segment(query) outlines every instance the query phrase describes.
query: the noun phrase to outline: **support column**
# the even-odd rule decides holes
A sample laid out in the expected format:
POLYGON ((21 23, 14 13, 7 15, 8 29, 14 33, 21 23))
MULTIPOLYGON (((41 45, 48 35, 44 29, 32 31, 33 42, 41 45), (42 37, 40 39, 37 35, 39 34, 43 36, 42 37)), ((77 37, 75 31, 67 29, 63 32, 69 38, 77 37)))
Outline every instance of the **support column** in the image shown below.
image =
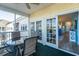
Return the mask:
POLYGON ((47 31, 46 25, 47 27, 46 23, 46 19, 42 19, 42 41, 43 45, 45 45, 47 41, 47 32, 46 29, 47 31))
POLYGON ((28 17, 28 36, 31 37, 31 33, 30 22, 30 14, 28 17))
POLYGON ((58 49, 58 16, 56 16, 56 46, 58 49))
POLYGON ((14 31, 16 31, 16 12, 14 15, 14 31))
POLYGON ((78 31, 77 35, 78 41, 77 39, 78 42, 77 43, 79 44, 79 11, 78 13, 78 17, 77 28, 77 33, 78 31))

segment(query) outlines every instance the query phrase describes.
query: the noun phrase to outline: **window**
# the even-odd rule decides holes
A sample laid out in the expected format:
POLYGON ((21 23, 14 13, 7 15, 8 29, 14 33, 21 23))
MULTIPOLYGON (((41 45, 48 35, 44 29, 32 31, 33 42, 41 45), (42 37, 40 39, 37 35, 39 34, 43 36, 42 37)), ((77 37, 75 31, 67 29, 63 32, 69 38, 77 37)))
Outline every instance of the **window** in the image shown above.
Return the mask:
POLYGON ((28 23, 28 17, 27 17, 20 15, 16 14, 16 25, 17 25, 16 28, 18 28, 18 31, 27 31, 28 27, 27 29, 28 23), (19 24, 17 24, 17 23, 18 23, 19 24))
MULTIPOLYGON (((16 32, 16 31, 24 31, 24 33, 21 33, 21 35, 25 36, 24 35, 28 35, 27 29, 28 30, 28 17, 21 15, 4 11, 2 10, 0 10, 0 31, 4 31, 4 37, 2 36, 2 39, 0 39, 1 42, 2 40, 9 40, 9 39, 12 39, 11 34, 14 31, 16 32), (25 33, 26 30, 26 33, 25 33), (16 17, 16 18, 15 17, 16 17), (5 37, 5 38, 4 37, 5 37), (3 38, 4 38, 4 39, 3 38)), ((0 33, 0 35, 3 35, 3 33, 0 33)))
POLYGON ((42 21, 37 21, 36 24, 36 30, 38 37, 39 35, 39 40, 42 40, 42 21))

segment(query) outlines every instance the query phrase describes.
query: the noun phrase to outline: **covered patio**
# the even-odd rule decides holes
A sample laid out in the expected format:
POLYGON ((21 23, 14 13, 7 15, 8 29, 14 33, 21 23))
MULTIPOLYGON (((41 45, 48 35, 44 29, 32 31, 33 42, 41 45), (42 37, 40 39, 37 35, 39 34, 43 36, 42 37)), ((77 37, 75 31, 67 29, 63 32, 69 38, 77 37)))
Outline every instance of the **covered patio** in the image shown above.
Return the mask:
POLYGON ((22 56, 26 55, 33 56, 70 56, 79 55, 79 5, 77 2, 76 4, 72 3, 65 3, 67 4, 63 3, 62 4, 60 3, 4 3, 0 4, 0 55, 7 56, 22 56), (7 54, 6 52, 7 50, 7 54))

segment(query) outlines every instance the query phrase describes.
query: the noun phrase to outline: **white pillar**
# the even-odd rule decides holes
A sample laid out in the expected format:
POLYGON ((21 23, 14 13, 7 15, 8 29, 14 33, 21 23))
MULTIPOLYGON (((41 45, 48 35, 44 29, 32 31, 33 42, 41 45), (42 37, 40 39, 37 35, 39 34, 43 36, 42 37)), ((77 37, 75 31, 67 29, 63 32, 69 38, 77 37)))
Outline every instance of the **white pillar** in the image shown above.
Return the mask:
POLYGON ((47 30, 46 25, 47 27, 46 23, 46 19, 42 19, 42 41, 43 45, 45 45, 47 41, 47 30))
POLYGON ((28 17, 28 36, 31 37, 31 32, 30 21, 30 14, 28 17))
POLYGON ((14 15, 14 31, 16 31, 16 12, 14 15))
POLYGON ((56 46, 58 49, 58 16, 54 17, 56 18, 56 46))

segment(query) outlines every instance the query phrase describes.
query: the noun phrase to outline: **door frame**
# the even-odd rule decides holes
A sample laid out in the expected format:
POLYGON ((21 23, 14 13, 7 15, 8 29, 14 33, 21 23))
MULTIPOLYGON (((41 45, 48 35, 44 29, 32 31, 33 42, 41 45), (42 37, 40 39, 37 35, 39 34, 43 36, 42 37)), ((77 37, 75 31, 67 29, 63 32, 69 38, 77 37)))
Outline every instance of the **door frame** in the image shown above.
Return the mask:
MULTIPOLYGON (((56 27, 57 25, 56 32, 56 45, 51 44, 46 42, 46 46, 47 44, 49 46, 57 49, 71 54, 74 55, 79 55, 77 54, 76 53, 65 50, 58 47, 58 16, 60 15, 64 15, 65 14, 78 12, 78 21, 77 26, 77 30, 78 34, 77 32, 78 43, 79 45, 79 36, 78 38, 79 32, 79 10, 78 9, 72 10, 74 9, 66 11, 65 11, 61 13, 59 13, 55 16, 57 20, 56 23, 57 21, 56 27)), ((54 17, 53 16, 53 18, 54 18, 54 17)), ((46 24, 46 26, 47 26, 47 25, 46 24)), ((47 29, 47 28, 46 27, 46 29, 47 29)), ((47 33, 46 34, 47 36, 47 33)), ((47 40, 47 39, 46 38, 46 40, 47 40)))
POLYGON ((54 47, 58 48, 58 18, 59 17, 56 16, 52 17, 52 19, 55 18, 56 20, 56 44, 55 44, 48 42, 47 41, 47 18, 46 21, 46 45, 51 46, 49 47, 54 47))

